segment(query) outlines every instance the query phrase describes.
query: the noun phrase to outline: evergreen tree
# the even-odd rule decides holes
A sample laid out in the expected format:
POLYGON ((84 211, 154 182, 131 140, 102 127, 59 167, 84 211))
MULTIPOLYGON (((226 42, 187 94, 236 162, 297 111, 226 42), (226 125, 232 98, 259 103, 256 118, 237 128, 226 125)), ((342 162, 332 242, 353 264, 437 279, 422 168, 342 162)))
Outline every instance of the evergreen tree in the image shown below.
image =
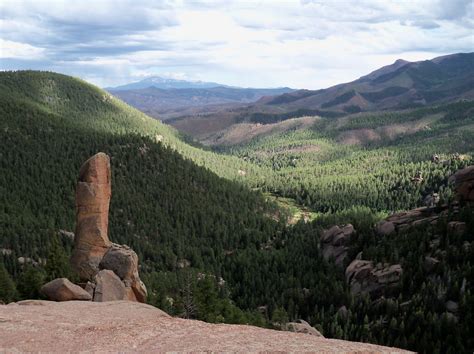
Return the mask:
POLYGON ((3 262, 0 262, 0 302, 8 303, 13 301, 17 298, 17 293, 15 285, 4 265, 3 262))
POLYGON ((281 326, 282 327, 283 327, 288 323, 289 319, 288 320, 288 315, 285 309, 281 307, 279 307, 273 311, 272 318, 272 322, 281 326))
POLYGON ((22 299, 36 299, 41 297, 40 290, 41 286, 45 283, 45 276, 44 272, 28 264, 23 271, 20 276, 17 284, 17 288, 19 292, 22 299))
POLYGON ((50 281, 57 278, 70 278, 71 274, 72 274, 68 257, 65 251, 60 242, 59 238, 56 234, 52 234, 51 241, 45 267, 46 275, 46 281, 50 281))

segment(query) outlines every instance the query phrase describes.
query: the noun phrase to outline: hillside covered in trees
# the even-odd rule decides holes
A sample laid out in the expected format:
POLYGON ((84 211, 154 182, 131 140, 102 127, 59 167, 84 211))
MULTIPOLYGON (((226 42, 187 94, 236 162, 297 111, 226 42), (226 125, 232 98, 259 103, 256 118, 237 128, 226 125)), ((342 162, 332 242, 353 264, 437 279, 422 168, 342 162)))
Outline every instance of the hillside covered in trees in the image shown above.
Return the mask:
POLYGON ((0 73, 0 299, 4 301, 39 297, 38 289, 46 280, 61 276, 71 276, 67 261, 72 245, 70 230, 74 229, 74 188, 79 167, 90 156, 101 150, 111 156, 113 193, 110 210, 110 237, 113 242, 129 244, 140 256, 141 274, 149 290, 149 302, 174 315, 214 322, 245 323, 274 327, 301 318, 321 330, 324 336, 396 346, 422 352, 469 352, 473 351, 474 311, 473 277, 474 219, 472 207, 461 205, 432 226, 423 225, 381 237, 373 226, 390 212, 421 206, 426 195, 438 191, 442 203, 453 199, 448 177, 459 169, 472 164, 473 140, 471 101, 403 113, 365 114, 349 119, 319 119, 312 128, 257 138, 248 145, 226 148, 227 155, 200 149, 184 142, 174 130, 129 107, 103 91, 82 81, 58 74, 28 71, 0 73), (358 256, 378 264, 398 264, 404 269, 395 288, 375 294, 356 294, 345 277, 344 270, 358 256), (428 118, 428 128, 410 134, 346 144, 343 134, 359 129, 375 129, 388 123, 409 123, 428 118), (354 226, 355 232, 348 242, 347 256, 341 266, 324 256, 320 240, 324 229, 349 223, 354 226), (288 226, 286 212, 270 201, 277 196, 289 197, 315 212, 315 221, 288 226), (466 228, 460 231, 447 226, 450 221, 465 222, 466 228), (438 266, 430 269, 425 266, 426 257, 436 258, 438 266), (304 149, 311 144, 319 149, 304 149))
POLYGON ((391 212, 408 209, 423 205, 423 199, 431 193, 436 192, 446 199, 450 192, 444 188, 447 178, 457 170, 468 163, 474 153, 474 104, 471 100, 456 103, 406 111, 363 113, 341 118, 328 118, 314 117, 314 122, 310 127, 304 126, 272 134, 262 134, 249 141, 239 144, 215 146, 216 150, 237 156, 258 166, 271 170, 261 188, 276 195, 295 199, 299 204, 307 206, 318 212, 339 211, 358 205, 368 207, 375 211, 386 211, 391 212), (416 182, 416 175, 423 177, 416 182))

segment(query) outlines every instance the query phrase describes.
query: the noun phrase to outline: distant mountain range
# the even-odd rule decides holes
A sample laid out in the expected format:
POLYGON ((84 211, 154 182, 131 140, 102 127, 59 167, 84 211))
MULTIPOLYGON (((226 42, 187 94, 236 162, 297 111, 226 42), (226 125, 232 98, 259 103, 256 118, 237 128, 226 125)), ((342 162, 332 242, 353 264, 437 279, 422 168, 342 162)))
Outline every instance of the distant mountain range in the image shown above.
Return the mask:
POLYGON ((163 78, 158 76, 152 76, 139 81, 115 87, 106 88, 106 90, 121 91, 131 90, 144 89, 152 87, 162 89, 177 89, 202 88, 223 87, 230 87, 228 86, 212 82, 194 81, 190 81, 167 78, 163 78))
POLYGON ((141 81, 113 88, 107 88, 107 90, 127 103, 151 116, 162 120, 187 115, 217 112, 232 107, 236 104, 255 102, 266 96, 273 96, 295 91, 289 88, 245 88, 235 87, 209 82, 176 80, 157 77, 151 77, 141 81))
POLYGON ((381 68, 352 82, 338 85, 322 90, 301 90, 286 94, 275 98, 262 100, 259 105, 279 106, 278 112, 283 107, 288 111, 299 109, 317 109, 343 113, 351 113, 363 111, 410 108, 438 103, 444 103, 463 98, 474 98, 474 53, 460 53, 417 62, 411 62, 399 60, 392 64, 381 68))
POLYGON ((264 97, 255 103, 204 115, 190 115, 174 119, 170 123, 182 131, 198 138, 208 136, 234 124, 244 122, 268 124, 296 117, 307 116, 336 117, 360 112, 398 110, 448 103, 463 99, 474 100, 474 53, 459 53, 423 61, 413 62, 398 60, 392 64, 381 68, 352 82, 337 85, 326 89, 316 90, 299 90, 285 93, 275 97, 264 97))

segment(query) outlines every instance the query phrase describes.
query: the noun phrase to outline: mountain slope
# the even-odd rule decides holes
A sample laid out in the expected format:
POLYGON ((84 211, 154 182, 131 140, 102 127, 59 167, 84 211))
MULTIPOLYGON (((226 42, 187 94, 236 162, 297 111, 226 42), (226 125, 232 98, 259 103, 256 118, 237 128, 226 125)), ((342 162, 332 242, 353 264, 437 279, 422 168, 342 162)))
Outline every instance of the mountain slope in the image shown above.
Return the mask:
POLYGON ((98 133, 113 133, 118 135, 131 134, 147 137, 177 151, 186 158, 192 160, 197 164, 213 171, 222 177, 241 180, 238 169, 247 171, 246 179, 256 179, 263 178, 259 168, 236 158, 220 155, 194 147, 184 142, 177 131, 168 125, 159 122, 134 109, 106 92, 81 80, 58 74, 29 71, 1 73, 2 108, 4 111, 4 120, 9 115, 24 113, 26 119, 31 116, 32 112, 47 117, 47 124, 54 124, 65 125, 75 129, 88 130, 98 133), (13 109, 19 112, 8 111, 13 109))
POLYGON ((400 60, 391 65, 379 69, 350 83, 340 84, 329 88, 314 91, 308 90, 300 90, 273 97, 264 97, 255 103, 229 111, 224 109, 219 112, 198 116, 185 116, 175 119, 169 122, 178 129, 199 139, 226 128, 221 125, 216 125, 218 129, 213 129, 213 123, 224 119, 228 128, 233 124, 244 122, 268 124, 291 118, 316 115, 324 117, 336 117, 364 111, 396 110, 455 102, 462 99, 474 99, 474 53, 460 53, 418 62, 408 62, 400 60), (208 129, 199 129, 199 127, 208 127, 208 129))
MULTIPOLYGON (((226 250, 244 248, 266 242, 282 226, 268 216, 276 214, 276 209, 265 201, 261 195, 233 182, 220 178, 205 168, 196 165, 156 139, 156 134, 163 134, 161 140, 192 155, 199 152, 203 159, 224 168, 226 159, 218 159, 216 154, 198 150, 180 141, 169 128, 118 101, 100 89, 76 79, 58 74, 38 72, 5 72, 0 74, 0 250, 0 271, 4 264, 19 286, 21 297, 38 296, 37 287, 45 275, 42 266, 53 248, 55 236, 59 230, 73 230, 75 213, 74 192, 79 167, 90 156, 99 151, 105 152, 111 156, 113 193, 111 202, 110 225, 110 237, 115 242, 128 244, 140 255, 143 273, 150 275, 159 270, 170 273, 167 281, 177 282, 179 264, 185 260, 192 269, 217 275, 221 273, 226 250), (40 268, 27 268, 28 263, 40 268)), ((229 301, 227 292, 221 292, 215 298, 227 311, 224 317, 239 315, 239 322, 251 321, 229 301)), ((165 295, 160 292, 165 283, 155 286, 147 279, 152 299, 166 299, 165 295)), ((71 242, 63 238, 61 244, 70 252, 71 242)), ((203 309, 199 316, 209 315, 203 309)))
MULTIPOLYGON (((460 53, 418 62, 407 62, 399 60, 393 64, 377 70, 352 82, 339 85, 323 90, 295 93, 291 100, 287 100, 287 110, 294 110, 298 108, 317 109, 324 109, 341 112, 350 112, 356 109, 363 111, 369 110, 396 109, 427 105, 437 103, 449 102, 463 98, 474 98, 474 53, 460 53), (359 97, 359 102, 353 99, 359 97)), ((264 105, 281 105, 283 99, 279 97, 273 99, 265 100, 264 105)))

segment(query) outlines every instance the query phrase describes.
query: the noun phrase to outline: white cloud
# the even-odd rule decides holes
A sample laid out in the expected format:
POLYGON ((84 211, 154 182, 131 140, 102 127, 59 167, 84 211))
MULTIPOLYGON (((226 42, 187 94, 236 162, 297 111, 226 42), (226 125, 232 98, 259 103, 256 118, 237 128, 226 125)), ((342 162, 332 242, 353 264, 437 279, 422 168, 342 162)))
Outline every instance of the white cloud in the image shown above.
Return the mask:
POLYGON ((316 1, 204 2, 165 1, 161 2, 124 0, 119 2, 110 0, 72 2, 47 0, 4 0, 0 6, 0 18, 2 49, 11 60, 1 62, 2 69, 25 68, 25 62, 33 57, 37 59, 34 63, 29 61, 31 68, 54 70, 83 77, 103 86, 114 85, 142 78, 147 75, 156 75, 213 81, 242 86, 282 86, 318 88, 352 80, 397 59, 418 60, 461 51, 473 51, 473 13, 471 0, 433 1, 364 0, 358 1, 316 1))
POLYGON ((45 49, 32 46, 26 43, 23 43, 6 40, 0 38, 0 58, 8 58, 12 59, 16 58, 20 58, 28 60, 29 59, 37 59, 43 56, 45 49))

